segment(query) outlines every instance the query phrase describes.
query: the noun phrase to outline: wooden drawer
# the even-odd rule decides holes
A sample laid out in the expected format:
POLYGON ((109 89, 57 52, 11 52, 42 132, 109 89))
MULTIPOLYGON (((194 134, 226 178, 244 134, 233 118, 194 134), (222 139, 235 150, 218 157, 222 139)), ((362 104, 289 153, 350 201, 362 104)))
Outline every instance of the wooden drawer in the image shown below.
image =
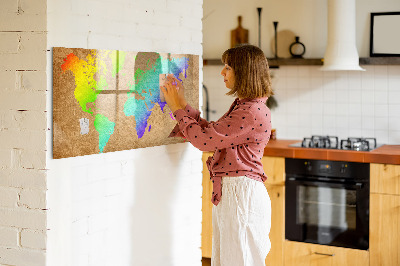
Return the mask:
POLYGON ((369 253, 368 251, 345 248, 321 245, 312 244, 285 240, 285 261, 284 265, 287 266, 335 266, 365 266, 369 265, 369 253))

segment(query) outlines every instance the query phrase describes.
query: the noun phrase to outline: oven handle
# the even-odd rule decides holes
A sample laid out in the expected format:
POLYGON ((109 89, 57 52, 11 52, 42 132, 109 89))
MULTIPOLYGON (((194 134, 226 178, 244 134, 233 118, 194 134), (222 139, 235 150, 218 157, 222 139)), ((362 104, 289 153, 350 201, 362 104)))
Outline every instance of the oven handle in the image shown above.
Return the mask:
POLYGON ((323 184, 327 185, 331 184, 336 185, 340 185, 345 187, 357 189, 361 189, 363 187, 363 183, 361 182, 351 183, 341 182, 323 181, 317 180, 319 181, 313 181, 305 180, 301 178, 293 177, 288 177, 287 180, 288 181, 300 183, 306 185, 314 185, 323 184))

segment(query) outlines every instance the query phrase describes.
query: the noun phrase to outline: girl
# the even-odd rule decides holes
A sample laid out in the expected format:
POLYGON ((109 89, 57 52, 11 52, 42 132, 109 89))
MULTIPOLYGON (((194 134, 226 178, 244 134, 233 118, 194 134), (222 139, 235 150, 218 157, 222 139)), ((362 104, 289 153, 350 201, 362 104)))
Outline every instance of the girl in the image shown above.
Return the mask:
POLYGON ((269 140, 271 127, 270 111, 265 104, 267 99, 272 93, 268 63, 263 51, 253 45, 244 45, 226 50, 222 56, 222 61, 225 65, 221 72, 225 85, 229 90, 227 95, 237 96, 229 109, 217 122, 209 122, 204 119, 200 118, 200 112, 188 105, 184 97, 184 89, 182 85, 176 78, 169 76, 167 81, 161 89, 166 101, 173 113, 178 123, 170 135, 184 137, 194 146, 203 151, 214 151, 214 155, 208 158, 207 164, 213 184, 212 203, 214 204, 212 213, 213 235, 212 266, 251 266, 265 265, 265 259, 270 249, 269 235, 271 220, 271 204, 269 196, 263 183, 266 179, 261 162, 264 149, 269 140))

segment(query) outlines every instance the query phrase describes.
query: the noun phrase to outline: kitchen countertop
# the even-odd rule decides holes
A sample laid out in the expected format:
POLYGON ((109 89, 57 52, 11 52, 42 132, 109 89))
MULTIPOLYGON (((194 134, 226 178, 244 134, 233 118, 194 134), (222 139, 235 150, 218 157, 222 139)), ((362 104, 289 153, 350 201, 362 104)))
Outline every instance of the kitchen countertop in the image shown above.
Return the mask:
POLYGON ((371 151, 361 151, 343 150, 329 149, 311 148, 291 147, 288 145, 302 141, 300 140, 270 140, 264 151, 264 156, 269 156, 293 158, 325 160, 344 161, 372 163, 400 164, 400 145, 383 145, 371 151))

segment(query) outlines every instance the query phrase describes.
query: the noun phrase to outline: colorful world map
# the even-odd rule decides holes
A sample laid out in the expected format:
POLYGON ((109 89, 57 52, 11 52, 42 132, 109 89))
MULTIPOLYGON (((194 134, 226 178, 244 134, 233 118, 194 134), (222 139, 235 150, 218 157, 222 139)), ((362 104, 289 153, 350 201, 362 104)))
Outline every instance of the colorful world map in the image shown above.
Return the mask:
MULTIPOLYGON (((111 138, 113 138, 119 123, 128 123, 132 125, 122 125, 120 132, 124 129, 130 131, 130 135, 135 134, 138 142, 155 130, 161 133, 154 135, 165 139, 167 132, 175 122, 172 114, 160 94, 160 74, 172 74, 182 82, 193 84, 198 81, 198 64, 198 56, 188 55, 177 55, 142 52, 137 53, 113 50, 98 50, 55 48, 54 55, 58 59, 53 62, 53 104, 55 114, 62 111, 65 116, 72 116, 67 113, 73 112, 74 120, 80 119, 80 128, 71 134, 71 130, 64 128, 63 133, 74 137, 70 141, 79 142, 89 135, 93 136, 93 132, 89 129, 94 128, 98 135, 98 153, 104 153, 111 138), (54 98, 61 94, 70 100, 66 103, 54 98), (158 117, 150 121, 149 119, 154 111, 158 112, 158 117), (72 95, 75 103, 80 108, 72 107, 72 95), (111 101, 118 101, 114 107, 111 101), (68 83, 65 87, 60 80, 68 83), (61 88, 65 88, 64 92, 60 93, 61 88), (81 127, 86 124, 86 131, 81 127), (166 131, 164 125, 169 125, 166 131), (125 118, 120 118, 122 113, 125 118), (136 129, 133 133, 132 128, 136 129)), ((148 146, 149 141, 144 145, 134 145, 125 149, 148 146)), ((53 116, 54 122, 58 122, 63 116, 53 116)), ((121 150, 121 147, 107 149, 107 151, 121 150)), ((62 125, 67 123, 60 123, 55 125, 55 129, 62 125)), ((125 136, 121 141, 128 141, 125 136)), ((194 89, 198 91, 198 84, 194 89)), ((117 141, 115 146, 120 146, 117 141)), ((160 145, 159 141, 154 145, 160 145)), ((78 126, 79 121, 75 121, 78 126)), ((83 142, 82 146, 86 146, 83 142)))

